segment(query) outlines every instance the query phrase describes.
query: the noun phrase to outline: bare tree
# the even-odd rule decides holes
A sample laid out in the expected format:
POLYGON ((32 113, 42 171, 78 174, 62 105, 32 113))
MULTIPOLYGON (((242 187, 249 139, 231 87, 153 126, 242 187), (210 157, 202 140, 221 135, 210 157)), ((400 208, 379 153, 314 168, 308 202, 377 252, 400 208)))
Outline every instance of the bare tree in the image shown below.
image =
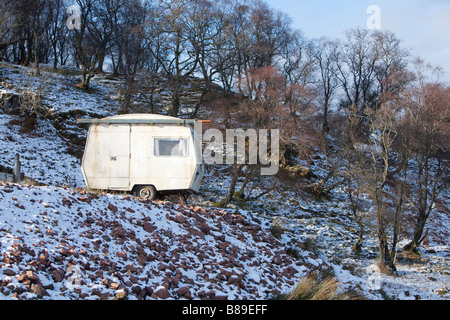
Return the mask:
POLYGON ((50 0, 48 3, 47 13, 48 21, 47 30, 47 34, 49 45, 52 49, 53 61, 53 68, 56 69, 58 65, 58 61, 62 64, 65 62, 64 55, 68 55, 66 47, 66 40, 68 32, 68 28, 65 27, 66 20, 65 17, 65 4, 66 4, 65 0, 50 0))
POLYGON ((329 133, 328 113, 333 101, 338 86, 337 71, 336 59, 338 47, 336 43, 325 38, 321 38, 316 40, 312 49, 312 56, 316 62, 318 71, 317 83, 318 93, 323 112, 322 115, 323 119, 322 126, 322 132, 325 134, 329 133))
POLYGON ((158 20, 153 23, 157 23, 157 34, 151 36, 159 41, 159 45, 150 45, 152 55, 159 63, 162 73, 166 76, 172 92, 172 100, 169 113, 175 117, 180 113, 182 88, 188 78, 197 70, 198 64, 198 52, 191 45, 187 31, 189 22, 188 17, 189 1, 185 0, 160 0, 159 4, 159 8, 161 15, 158 20))
POLYGON ((213 51, 213 46, 216 41, 216 39, 223 30, 223 24, 221 23, 219 11, 216 5, 214 5, 212 1, 206 0, 196 0, 191 2, 188 12, 188 19, 192 22, 188 24, 188 29, 187 31, 189 40, 192 47, 195 51, 198 59, 198 68, 204 81, 204 84, 201 89, 201 94, 196 103, 192 116, 193 118, 197 117, 198 112, 201 105, 210 91, 214 83, 215 77, 218 72, 213 62, 211 66, 213 51))
POLYGON ((401 104, 404 109, 403 120, 403 125, 407 127, 403 142, 405 148, 409 150, 416 168, 414 175, 416 221, 414 227, 413 240, 403 249, 414 251, 419 247, 427 235, 425 228, 427 221, 434 209, 435 201, 443 189, 448 186, 448 173, 449 163, 448 159, 450 131, 448 129, 448 121, 450 105, 450 89, 435 80, 427 81, 426 74, 435 71, 421 60, 416 60, 415 65, 417 83, 406 91, 401 104))
POLYGON ((20 22, 18 18, 18 13, 15 9, 14 4, 15 0, 6 0, 0 2, 0 51, 6 48, 17 41, 15 37, 17 30, 18 25, 19 27, 20 22))
MULTIPOLYGON (((377 224, 376 234, 378 239, 379 259, 382 270, 388 273, 395 270, 394 261, 392 261, 389 249, 389 233, 388 229, 390 225, 391 210, 387 198, 387 189, 389 177, 391 171, 392 153, 393 144, 397 136, 397 134, 394 110, 386 104, 375 110, 368 111, 365 121, 369 124, 369 130, 365 132, 366 136, 361 140, 360 136, 355 134, 351 127, 349 137, 350 149, 357 158, 349 159, 349 170, 353 170, 348 181, 356 184, 355 190, 362 189, 368 196, 373 206, 377 224)), ((350 118, 354 126, 358 126, 360 114, 356 108, 352 108, 348 110, 354 114, 350 118)), ((362 244, 358 241, 355 245, 356 250, 362 244)), ((356 199, 351 198, 351 204, 356 205, 356 199)), ((357 207, 353 207, 352 210, 356 211, 357 207)), ((352 192, 350 189, 347 193, 352 192)))
POLYGON ((373 39, 369 31, 364 29, 354 29, 346 32, 345 41, 340 44, 338 54, 336 55, 337 63, 336 62, 338 78, 340 82, 340 86, 344 92, 345 98, 341 103, 342 107, 355 106, 360 112, 369 106, 373 99, 372 95, 374 87, 376 62, 378 61, 378 53, 374 44, 373 39))
POLYGON ((121 110, 124 112, 129 108, 130 98, 135 89, 135 78, 139 70, 143 68, 146 60, 150 55, 145 45, 145 27, 147 23, 148 13, 148 8, 138 0, 133 0, 125 2, 124 4, 119 12, 119 19, 120 23, 119 30, 120 40, 117 41, 121 43, 118 54, 121 55, 119 61, 123 61, 120 65, 120 69, 125 79, 125 94, 124 103, 121 110))
POLYGON ((77 29, 72 30, 73 34, 73 44, 76 61, 81 65, 82 80, 79 87, 85 90, 89 88, 90 81, 94 76, 96 71, 101 69, 110 40, 112 32, 107 13, 107 9, 105 6, 105 0, 76 0, 78 7, 79 5, 81 16, 81 25, 79 30, 77 29))
POLYGON ((251 10, 251 14, 250 18, 251 24, 252 45, 250 46, 251 52, 251 56, 249 60, 249 67, 254 69, 275 64, 275 58, 280 55, 282 50, 292 39, 292 34, 290 25, 291 21, 287 15, 281 12, 276 11, 272 9, 264 2, 260 0, 256 0, 251 2, 250 1, 251 10))
POLYGON ((354 120, 350 125, 348 131, 345 133, 349 136, 343 141, 342 141, 339 149, 341 154, 338 156, 346 161, 342 166, 339 173, 342 178, 345 193, 348 199, 350 212, 359 229, 358 232, 358 237, 351 249, 359 254, 362 250, 365 231, 363 217, 367 210, 364 207, 363 194, 364 196, 364 181, 366 169, 368 167, 368 163, 366 155, 364 151, 357 147, 357 142, 358 140, 354 135, 353 125, 357 125, 354 120))

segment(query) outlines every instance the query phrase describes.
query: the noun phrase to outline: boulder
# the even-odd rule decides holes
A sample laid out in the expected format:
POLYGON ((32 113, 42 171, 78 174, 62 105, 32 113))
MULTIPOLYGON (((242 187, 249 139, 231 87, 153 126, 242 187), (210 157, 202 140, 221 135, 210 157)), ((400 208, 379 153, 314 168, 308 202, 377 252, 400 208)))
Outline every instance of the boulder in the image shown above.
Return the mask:
POLYGON ((19 95, 9 92, 1 92, 0 90, 0 109, 4 111, 6 114, 13 115, 18 115, 20 114, 21 106, 21 100, 19 95))

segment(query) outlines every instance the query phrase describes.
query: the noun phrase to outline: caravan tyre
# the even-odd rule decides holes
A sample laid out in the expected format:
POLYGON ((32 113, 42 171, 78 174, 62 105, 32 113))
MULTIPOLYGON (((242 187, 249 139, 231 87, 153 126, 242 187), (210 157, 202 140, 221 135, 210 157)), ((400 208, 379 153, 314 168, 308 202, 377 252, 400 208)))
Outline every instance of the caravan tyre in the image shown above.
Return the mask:
POLYGON ((136 192, 136 196, 140 197, 140 198, 148 200, 152 200, 156 199, 157 193, 157 191, 155 187, 153 186, 141 186, 137 188, 136 192))

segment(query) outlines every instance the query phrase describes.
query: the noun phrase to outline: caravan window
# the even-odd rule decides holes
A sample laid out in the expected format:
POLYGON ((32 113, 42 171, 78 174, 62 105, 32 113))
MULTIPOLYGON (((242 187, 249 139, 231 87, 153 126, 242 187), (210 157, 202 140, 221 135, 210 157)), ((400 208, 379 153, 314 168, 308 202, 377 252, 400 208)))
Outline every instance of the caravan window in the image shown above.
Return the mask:
POLYGON ((154 145, 155 156, 172 156, 184 157, 188 156, 188 139, 184 138, 156 138, 154 145))

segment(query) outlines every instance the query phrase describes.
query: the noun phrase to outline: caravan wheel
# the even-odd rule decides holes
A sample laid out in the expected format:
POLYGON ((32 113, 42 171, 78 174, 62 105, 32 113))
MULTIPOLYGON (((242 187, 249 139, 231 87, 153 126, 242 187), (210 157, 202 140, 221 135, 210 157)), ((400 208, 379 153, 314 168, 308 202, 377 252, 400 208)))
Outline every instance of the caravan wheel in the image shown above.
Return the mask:
POLYGON ((155 187, 153 186, 141 186, 137 188, 136 192, 136 196, 140 197, 143 199, 149 200, 153 200, 156 199, 157 193, 157 191, 155 187))

